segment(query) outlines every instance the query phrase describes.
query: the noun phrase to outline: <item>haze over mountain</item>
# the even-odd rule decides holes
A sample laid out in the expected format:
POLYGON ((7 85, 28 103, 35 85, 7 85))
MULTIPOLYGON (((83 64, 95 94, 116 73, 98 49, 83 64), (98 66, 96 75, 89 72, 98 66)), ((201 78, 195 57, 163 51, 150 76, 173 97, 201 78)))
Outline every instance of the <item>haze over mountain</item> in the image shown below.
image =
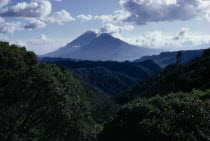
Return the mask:
MULTIPOLYGON (((178 51, 173 51, 175 52, 163 52, 158 55, 146 56, 141 57, 140 59, 137 59, 133 62, 141 62, 147 60, 152 60, 156 63, 163 68, 171 64, 174 64, 176 62, 176 58, 178 51)), ((196 57, 198 57, 202 56, 204 49, 200 49, 202 50, 190 50, 182 51, 182 63, 185 63, 196 57)))
POLYGON ((114 37, 111 35, 106 33, 98 34, 92 31, 88 31, 64 47, 57 50, 51 53, 46 54, 41 56, 42 57, 57 57, 68 58, 84 60, 95 60, 93 61, 100 60, 104 60, 102 61, 109 60, 121 61, 128 60, 133 60, 141 57, 145 55, 151 55, 156 54, 161 52, 160 50, 147 48, 131 45, 119 39, 114 37))

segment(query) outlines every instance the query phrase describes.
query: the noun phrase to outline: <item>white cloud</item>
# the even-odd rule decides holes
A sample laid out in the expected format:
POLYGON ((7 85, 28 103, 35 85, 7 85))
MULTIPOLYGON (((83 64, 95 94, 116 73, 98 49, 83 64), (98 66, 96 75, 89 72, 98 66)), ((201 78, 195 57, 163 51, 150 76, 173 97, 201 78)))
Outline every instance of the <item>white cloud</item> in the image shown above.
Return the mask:
POLYGON ((104 23, 122 23, 122 21, 123 21, 130 16, 130 13, 126 11, 122 10, 118 10, 116 11, 115 11, 113 15, 103 15, 97 16, 99 15, 95 16, 94 17, 95 20, 100 20, 104 23))
POLYGON ((27 41, 28 46, 33 46, 34 47, 42 45, 49 44, 51 42, 50 38, 49 40, 45 34, 40 34, 40 36, 36 39, 29 41, 27 41))
POLYGON ((37 47, 44 46, 52 42, 51 41, 51 40, 47 38, 48 37, 44 34, 39 34, 41 35, 37 38, 31 40, 25 41, 14 41, 14 45, 15 44, 19 46, 24 46, 30 49, 30 50, 34 48, 35 47, 36 48, 37 47))
POLYGON ((50 2, 51 1, 45 0, 33 0, 33 1, 29 3, 23 2, 11 7, 3 10, 0 15, 3 17, 34 17, 38 18, 40 17, 42 18, 48 16, 51 12, 52 6, 50 2))
POLYGON ((108 15, 94 16, 94 19, 97 20, 101 20, 102 22, 102 26, 100 30, 101 33, 107 33, 111 34, 115 36, 120 36, 120 34, 124 32, 131 31, 134 29, 134 25, 133 27, 132 25, 127 23, 126 24, 122 21, 125 20, 129 15, 129 13, 125 11, 121 10, 116 10, 118 11, 115 11, 113 15, 108 15))
POLYGON ((210 1, 208 0, 121 0, 121 6, 122 4, 124 10, 130 13, 130 16, 124 21, 129 22, 130 22, 141 25, 146 24, 151 22, 172 21, 184 21, 189 20, 195 18, 209 17, 209 15, 207 14, 210 9, 210 1))
POLYGON ((206 13, 205 18, 208 19, 206 20, 210 22, 210 10, 206 13))
POLYGON ((113 20, 112 15, 102 15, 98 16, 94 16, 95 21, 96 20, 100 20, 104 23, 108 22, 112 22, 113 20))
POLYGON ((181 28, 178 34, 174 39, 175 40, 179 40, 184 38, 188 36, 189 34, 189 28, 181 28))
POLYGON ((101 31, 98 29, 91 29, 87 30, 90 32, 94 32, 99 35, 100 33, 101 35, 101 31))
POLYGON ((27 43, 22 41, 16 41, 12 43, 19 47, 26 47, 27 45, 27 43))
POLYGON ((46 27, 46 24, 42 21, 35 19, 30 19, 30 22, 24 25, 24 29, 29 29, 29 30, 37 28, 42 28, 46 27))
POLYGON ((13 43, 19 46, 24 46, 28 49, 26 50, 34 51, 34 52, 39 54, 40 53, 46 50, 46 49, 50 49, 48 47, 52 42, 52 40, 48 39, 46 35, 45 34, 41 34, 40 36, 36 38, 31 40, 19 41, 14 41, 13 43))
POLYGON ((44 34, 39 35, 41 36, 41 39, 45 41, 48 40, 46 35, 44 34))
POLYGON ((92 15, 88 14, 90 15, 88 15, 81 14, 77 16, 77 18, 83 21, 89 21, 93 19, 92 15))
POLYGON ((150 47, 157 48, 161 48, 170 49, 168 48, 175 49, 179 48, 182 49, 191 49, 196 46, 201 46, 205 44, 210 44, 210 35, 200 35, 195 33, 191 33, 189 29, 187 28, 181 28, 177 35, 170 35, 163 33, 160 31, 149 31, 144 33, 140 36, 131 38, 127 37, 127 38, 121 36, 118 38, 120 38, 125 41, 135 45, 150 47))
POLYGON ((8 23, 4 23, 0 24, 0 33, 13 33, 13 32, 22 30, 21 25, 21 23, 19 22, 12 22, 8 23))
POLYGON ((3 17, 2 19, 0 16, 0 23, 4 22, 5 21, 3 17))
POLYGON ((46 18, 45 21, 52 23, 56 23, 61 24, 65 22, 75 21, 75 19, 69 14, 71 13, 66 12, 68 11, 62 10, 57 12, 56 12, 51 16, 46 18))
POLYGON ((4 41, 8 42, 9 40, 9 38, 3 34, 0 34, 0 41, 4 41))
POLYGON ((109 23, 104 24, 101 28, 101 32, 104 33, 115 34, 119 34, 127 31, 131 31, 135 28, 133 26, 129 25, 117 26, 113 24, 109 23))
POLYGON ((68 42, 68 39, 66 42, 66 39, 61 39, 55 38, 57 39, 51 39, 46 36, 48 35, 42 34, 38 35, 40 36, 33 38, 35 39, 30 39, 29 37, 29 39, 12 41, 11 43, 15 44, 19 46, 25 46, 27 50, 32 51, 33 51, 38 55, 40 55, 54 51, 61 47, 65 46, 68 42))
POLYGON ((6 6, 10 1, 11 0, 0 0, 0 8, 6 6))

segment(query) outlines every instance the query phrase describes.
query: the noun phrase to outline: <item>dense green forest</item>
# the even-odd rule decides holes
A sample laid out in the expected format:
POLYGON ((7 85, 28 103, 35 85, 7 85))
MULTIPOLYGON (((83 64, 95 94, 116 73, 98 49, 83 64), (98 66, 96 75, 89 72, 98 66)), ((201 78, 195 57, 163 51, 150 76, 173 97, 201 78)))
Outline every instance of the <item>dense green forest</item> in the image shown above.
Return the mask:
POLYGON ((50 63, 55 64, 62 68, 65 68, 75 73, 77 77, 81 79, 85 84, 86 85, 93 89, 96 93, 109 96, 116 96, 125 91, 131 89, 135 86, 137 85, 140 80, 144 80, 153 75, 163 70, 157 64, 150 60, 145 61, 141 62, 131 62, 127 61, 123 62, 111 61, 78 61, 62 60, 58 58, 57 59, 53 58, 52 59, 48 58, 44 58, 39 61, 42 63, 50 63))
POLYGON ((76 79, 71 72, 62 70, 57 66, 49 64, 39 64, 35 54, 31 52, 27 52, 25 48, 20 48, 14 45, 9 46, 9 43, 4 42, 0 42, 0 67, 1 65, 0 74, 0 141, 18 141, 22 140, 24 141, 28 140, 33 141, 61 141, 72 140, 70 141, 96 140, 96 135, 101 129, 103 123, 111 118, 110 116, 117 111, 117 106, 108 98, 96 95, 92 92, 82 86, 80 81, 76 79))
POLYGON ((161 95, 165 95, 171 92, 177 92, 181 91, 185 92, 189 92, 194 88, 201 90, 205 90, 209 88, 210 88, 210 55, 209 51, 210 49, 204 51, 202 57, 198 57, 184 64, 177 64, 170 65, 164 69, 165 70, 161 72, 144 81, 143 81, 133 89, 130 91, 125 93, 118 98, 119 101, 124 102, 140 97, 149 97, 153 96, 157 94, 161 95))
POLYGON ((151 61, 147 61, 143 64, 126 62, 119 63, 110 61, 104 62, 99 61, 95 63, 87 61, 78 62, 68 61, 61 61, 51 64, 40 64, 38 59, 33 52, 28 52, 25 48, 15 46, 5 42, 0 42, 0 140, 3 141, 102 141, 135 141, 139 140, 150 141, 208 141, 210 137, 210 90, 210 78, 209 74, 210 70, 210 49, 205 50, 202 57, 198 57, 185 64, 181 64, 181 53, 177 60, 177 63, 169 66, 160 72, 159 67, 154 67, 155 63, 151 61), (104 95, 99 95, 95 88, 89 86, 83 82, 89 79, 87 83, 96 85, 100 84, 104 86, 97 90, 117 93, 118 90, 123 91, 119 86, 128 87, 118 83, 129 81, 131 80, 124 75, 143 78, 134 88, 123 93, 114 100, 122 105, 117 105, 113 99, 104 95), (107 84, 111 82, 117 85, 111 86, 107 84), (139 74, 140 67, 143 73, 139 74), (154 77, 147 74, 155 74, 154 77), (113 88, 119 87, 117 91, 113 88), (112 88, 110 91, 105 88, 112 88))
POLYGON ((115 140, 128 141, 130 140, 135 141, 139 140, 154 141, 172 141, 176 140, 183 141, 208 141, 210 137, 210 91, 208 90, 210 87, 210 78, 209 74, 210 70, 210 49, 204 51, 202 57, 196 58, 185 64, 180 65, 181 54, 180 52, 176 64, 169 66, 162 72, 141 83, 132 90, 123 94, 122 96, 118 98, 118 102, 127 103, 123 105, 116 118, 109 123, 105 125, 103 130, 99 137, 99 141, 106 141, 115 140))
POLYGON ((208 141, 210 137, 210 91, 205 92, 193 90, 192 92, 186 93, 180 92, 176 93, 172 93, 162 97, 158 95, 154 97, 147 99, 145 98, 141 99, 137 99, 123 106, 118 115, 114 120, 107 124, 102 132, 99 137, 100 141, 150 141, 208 141))

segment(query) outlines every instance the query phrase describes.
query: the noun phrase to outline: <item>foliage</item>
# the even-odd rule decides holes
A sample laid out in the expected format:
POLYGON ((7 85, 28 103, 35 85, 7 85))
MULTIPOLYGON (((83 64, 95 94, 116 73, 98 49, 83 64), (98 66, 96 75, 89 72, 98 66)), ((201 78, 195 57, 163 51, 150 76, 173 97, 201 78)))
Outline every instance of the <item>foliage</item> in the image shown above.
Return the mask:
POLYGON ((109 141, 113 140, 128 141, 132 140, 133 141, 141 140, 150 141, 173 141, 177 140, 182 141, 205 141, 209 140, 210 136, 210 98, 210 91, 205 92, 194 90, 189 93, 185 93, 179 92, 174 94, 174 93, 168 95, 163 97, 159 96, 154 97, 149 99, 137 99, 124 106, 120 111, 115 119, 105 126, 103 131, 99 137, 99 141, 109 141))
POLYGON ((182 62, 182 58, 183 54, 182 51, 179 51, 177 54, 176 60, 176 64, 181 64, 182 62))
MULTIPOLYGON (((139 80, 144 80, 148 77, 162 70, 159 66, 152 61, 148 60, 140 63, 135 63, 127 61, 123 62, 109 61, 79 61, 77 62, 68 60, 68 61, 62 60, 64 61, 58 61, 53 63, 61 67, 69 69, 75 73, 81 79, 85 82, 86 85, 88 85, 96 90, 101 94, 104 94, 110 96, 115 96, 123 92, 132 88, 136 85, 137 85, 139 80)), ((45 63, 52 63, 48 57, 48 62, 45 63)), ((52 58, 52 60, 56 60, 54 59, 52 58)))
POLYGON ((205 50, 202 57, 198 58, 198 57, 194 59, 189 62, 182 65, 173 65, 169 66, 160 73, 159 73, 144 81, 143 81, 132 90, 126 93, 125 93, 118 98, 118 101, 122 103, 127 102, 130 100, 140 97, 151 97, 157 94, 161 95, 165 95, 171 92, 179 92, 177 91, 189 92, 194 88, 202 90, 206 90, 206 89, 210 88, 210 73, 209 75, 210 69, 210 49, 206 49, 208 50, 205 50))
POLYGON ((97 136, 104 126, 103 130, 98 137, 98 141, 106 141, 119 140, 124 141, 135 140, 158 141, 178 140, 207 141, 210 137, 210 91, 206 90, 210 88, 210 50, 205 50, 202 57, 196 58, 188 63, 168 66, 165 70, 145 80, 149 76, 158 72, 162 69, 153 62, 149 60, 141 63, 107 61, 108 62, 96 62, 86 61, 76 62, 68 60, 62 60, 54 63, 61 67, 68 68, 68 70, 60 68, 52 64, 40 64, 35 54, 27 51, 14 45, 10 45, 5 42, 0 42, 0 141, 7 141, 92 141, 97 140, 97 136), (117 99, 120 103, 131 101, 120 108, 112 99, 104 95, 97 95, 94 93, 108 93, 114 95, 132 87, 137 80, 142 80, 139 85, 130 91, 125 93, 117 99), (82 78, 83 82, 82 84, 76 77, 82 78), (200 89, 191 91, 193 88, 200 89), (72 73, 76 73, 76 76, 72 73))
POLYGON ((19 48, 14 45, 10 45, 5 42, 0 42, 0 120, 0 141, 7 141, 14 140, 47 141, 64 141, 68 140, 72 141, 95 140, 96 135, 101 127, 93 120, 92 115, 91 103, 89 95, 94 95, 89 91, 81 86, 80 82, 73 76, 73 74, 67 71, 63 71, 54 65, 39 64, 37 59, 34 53, 25 51, 25 48, 19 48))
POLYGON ((113 72, 102 67, 97 67, 95 68, 83 68, 74 70, 74 71, 78 76, 81 79, 88 85, 92 85, 90 86, 96 89, 100 89, 98 93, 100 93, 109 96, 114 96, 123 92, 128 89, 133 88, 138 82, 137 80, 121 73, 113 72))
POLYGON ((111 98, 106 96, 95 94, 94 94, 90 97, 91 105, 91 110, 92 116, 94 120, 95 121, 100 124, 103 125, 108 122, 112 120, 116 115, 120 108, 120 106, 116 104, 114 100, 111 98))

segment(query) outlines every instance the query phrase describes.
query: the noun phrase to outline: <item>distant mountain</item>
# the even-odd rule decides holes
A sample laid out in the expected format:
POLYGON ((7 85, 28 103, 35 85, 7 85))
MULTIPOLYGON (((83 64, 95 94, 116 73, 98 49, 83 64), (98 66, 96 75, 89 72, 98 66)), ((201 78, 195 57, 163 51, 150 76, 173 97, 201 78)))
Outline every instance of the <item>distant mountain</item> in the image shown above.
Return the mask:
POLYGON ((66 45, 66 46, 59 49, 51 53, 46 54, 44 55, 39 56, 41 57, 48 57, 65 58, 72 58, 72 56, 71 55, 78 50, 79 50, 80 47, 87 45, 94 39, 98 36, 95 32, 89 31, 80 36, 76 39, 70 43, 66 45))
POLYGON ((39 58, 39 62, 42 63, 47 63, 61 61, 80 61, 78 60, 67 58, 56 58, 46 57, 42 57, 44 58, 39 58))
POLYGON ((105 61, 77 61, 79 62, 73 61, 59 61, 55 62, 49 61, 49 63, 52 63, 57 65, 63 68, 66 68, 75 73, 84 83, 85 84, 91 88, 97 93, 99 94, 111 96, 115 96, 127 90, 132 88, 139 83, 140 80, 144 80, 150 76, 154 75, 158 72, 162 71, 161 67, 157 65, 157 64, 150 60, 148 61, 138 62, 138 63, 126 61, 127 62, 105 61))
POLYGON ((95 61, 102 60, 102 61, 109 60, 121 61, 130 60, 134 60, 145 55, 150 55, 160 53, 160 50, 147 48, 131 45, 119 39, 115 38, 109 34, 105 33, 101 34, 96 34, 96 33, 92 31, 88 31, 64 47, 57 50, 51 53, 46 54, 41 56, 42 57, 55 57, 68 58, 84 60, 91 60, 95 61))
MULTIPOLYGON (((163 68, 167 66, 167 65, 174 64, 176 62, 176 58, 178 51, 174 51, 176 52, 163 52, 158 55, 149 56, 145 56, 141 58, 134 61, 135 62, 141 62, 147 60, 152 60, 163 68)), ((201 50, 194 50, 182 51, 183 54, 182 59, 182 63, 185 63, 192 59, 196 57, 198 57, 202 56, 203 51, 205 50, 203 49, 201 50)))
POLYGON ((120 101, 132 100, 139 97, 150 97, 154 96, 158 94, 162 96, 170 93, 173 92, 175 93, 180 91, 185 92, 189 92, 193 90, 194 89, 205 90, 210 88, 210 73, 209 75, 210 69, 210 49, 206 49, 208 50, 204 50, 203 54, 201 57, 195 58, 188 62, 184 64, 177 65, 175 64, 167 66, 164 70, 156 75, 153 76, 145 81, 143 81, 138 85, 131 91, 122 95, 119 101, 122 100, 120 101))

